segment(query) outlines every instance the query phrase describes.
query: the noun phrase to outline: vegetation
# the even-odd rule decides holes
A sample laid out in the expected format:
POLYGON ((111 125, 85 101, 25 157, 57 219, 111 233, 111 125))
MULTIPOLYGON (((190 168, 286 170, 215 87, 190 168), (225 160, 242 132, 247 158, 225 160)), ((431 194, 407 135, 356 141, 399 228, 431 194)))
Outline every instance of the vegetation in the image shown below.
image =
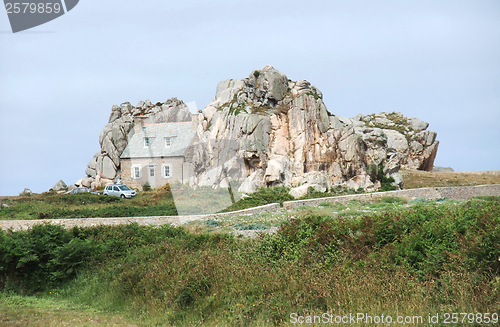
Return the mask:
POLYGON ((486 171, 482 172, 442 172, 438 173, 414 170, 400 170, 404 180, 405 188, 439 187, 464 186, 491 184, 500 184, 500 172, 490 172, 486 171))
MULTIPOLYGON (((37 300, 72 304, 80 308, 88 308, 126 319, 138 325, 207 326, 263 326, 288 324, 293 311, 302 315, 320 315, 326 311, 339 316, 358 311, 373 315, 412 316, 426 317, 428 313, 475 312, 498 312, 500 308, 500 245, 500 202, 495 198, 476 199, 465 202, 437 201, 417 202, 404 210, 405 200, 388 197, 377 203, 384 206, 402 205, 396 210, 386 210, 375 213, 364 212, 360 215, 346 219, 326 215, 310 214, 283 222, 276 234, 262 234, 258 239, 240 239, 218 233, 188 233, 184 229, 165 226, 156 228, 133 225, 110 227, 76 228, 67 231, 57 226, 43 225, 26 232, 0 232, 0 286, 4 293, 0 299, 0 305, 31 298, 18 295, 35 295, 37 300)), ((355 204, 325 204, 321 210, 334 212, 355 204)))
POLYGON ((289 194, 290 189, 286 187, 273 187, 271 188, 263 187, 246 197, 242 198, 237 202, 222 211, 223 212, 235 211, 244 209, 254 207, 260 206, 272 203, 278 203, 282 206, 284 201, 294 200, 295 198, 289 194))
POLYGON ((149 182, 147 182, 143 185, 142 186, 143 191, 150 191, 151 189, 151 184, 150 186, 149 182))
POLYGON ((317 93, 310 91, 312 92, 307 92, 306 95, 313 96, 315 100, 321 99, 320 98, 320 97, 317 93))
MULTIPOLYGON (((136 197, 129 199, 122 199, 118 197, 103 196, 87 193, 81 193, 70 195, 51 193, 24 195, 1 200, 0 209, 0 219, 27 219, 60 218, 105 217, 171 215, 177 215, 176 206, 182 204, 183 208, 182 212, 199 213, 202 208, 207 213, 212 213, 221 210, 221 203, 228 201, 225 211, 234 211, 275 202, 281 202, 294 199, 284 192, 284 188, 272 189, 263 188, 256 193, 240 200, 241 195, 233 191, 236 203, 232 205, 227 196, 229 191, 225 189, 214 190, 208 187, 195 190, 174 183, 175 190, 181 195, 174 200, 170 186, 145 192, 139 192, 136 197)), ((423 171, 407 170, 401 170, 405 183, 405 188, 478 185, 487 184, 500 184, 500 174, 496 172, 457 172, 435 173, 423 171)), ((336 186, 326 192, 320 192, 310 189, 303 199, 335 196, 342 195, 364 193, 364 189, 354 190, 336 186)), ((392 181, 384 176, 378 176, 384 167, 370 166, 366 169, 376 178, 382 178, 382 190, 388 190, 393 189, 392 181)))
POLYGON ((391 183, 394 183, 395 181, 393 177, 388 177, 383 173, 384 169, 384 167, 381 163, 380 165, 371 164, 367 166, 367 172, 369 175, 372 182, 380 181, 381 185, 379 191, 383 192, 385 191, 389 191, 398 189, 399 188, 391 183))

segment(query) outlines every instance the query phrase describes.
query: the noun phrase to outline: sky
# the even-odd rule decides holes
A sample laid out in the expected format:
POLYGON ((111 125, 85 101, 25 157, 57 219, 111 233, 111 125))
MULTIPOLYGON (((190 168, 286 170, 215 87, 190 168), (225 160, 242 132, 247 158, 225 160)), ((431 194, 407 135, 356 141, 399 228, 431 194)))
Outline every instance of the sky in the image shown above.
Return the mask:
POLYGON ((175 96, 202 109, 213 99, 218 82, 229 79, 246 78, 253 70, 272 65, 293 80, 305 79, 322 91, 327 109, 334 114, 347 117, 363 114, 395 111, 429 122, 429 129, 437 132, 440 143, 435 165, 451 167, 458 171, 500 170, 500 0, 440 0, 400 1, 370 0, 286 1, 238 0, 170 1, 82 0, 74 9, 53 21, 22 32, 12 33, 6 13, 0 14, 0 168, 0 195, 16 195, 28 188, 37 193, 47 191, 61 178, 68 186, 84 176, 86 165, 99 149, 99 133, 108 121, 112 105, 128 101, 135 106, 140 100, 163 101, 175 96))

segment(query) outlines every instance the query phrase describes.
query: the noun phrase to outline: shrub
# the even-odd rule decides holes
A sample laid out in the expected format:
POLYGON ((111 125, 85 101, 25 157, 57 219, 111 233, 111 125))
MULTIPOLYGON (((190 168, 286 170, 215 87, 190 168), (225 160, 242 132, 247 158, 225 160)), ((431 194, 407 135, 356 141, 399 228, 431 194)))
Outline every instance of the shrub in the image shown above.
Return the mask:
POLYGON ((396 190, 398 187, 392 184, 392 183, 396 182, 395 181, 393 177, 387 177, 383 172, 385 167, 381 164, 377 166, 376 164, 371 164, 367 166, 366 170, 372 182, 380 181, 382 187, 378 190, 380 191, 387 191, 396 190))
POLYGON ((254 223, 256 224, 250 224, 238 223, 234 225, 234 229, 235 228, 239 230, 266 230, 270 227, 262 224, 254 223))
POLYGON ((146 183, 142 185, 143 191, 149 191, 151 190, 151 186, 150 186, 149 182, 146 182, 146 183))
POLYGON ((290 189, 286 187, 271 187, 273 188, 262 187, 257 191, 251 194, 247 197, 241 199, 229 207, 222 211, 224 212, 240 210, 272 203, 280 203, 282 206, 284 201, 294 200, 293 196, 289 194, 290 189))
POLYGON ((76 227, 70 230, 65 230, 61 225, 42 224, 34 226, 30 231, 5 232, 0 229, 0 291, 11 289, 30 293, 40 291, 48 287, 53 287, 61 283, 74 278, 80 269, 93 262, 102 262, 110 258, 121 256, 127 253, 131 248, 149 244, 155 244, 162 239, 186 236, 184 230, 167 225, 155 228, 134 224, 115 226, 100 226, 88 228, 82 228, 76 227))

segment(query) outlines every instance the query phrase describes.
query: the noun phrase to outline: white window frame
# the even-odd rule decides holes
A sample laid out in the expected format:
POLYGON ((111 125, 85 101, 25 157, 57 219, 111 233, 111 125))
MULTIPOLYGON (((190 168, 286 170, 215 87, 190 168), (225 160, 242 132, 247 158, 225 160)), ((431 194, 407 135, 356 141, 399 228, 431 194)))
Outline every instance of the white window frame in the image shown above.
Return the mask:
POLYGON ((151 137, 144 137, 144 147, 147 148, 151 146, 151 137))
POLYGON ((149 166, 148 164, 148 177, 155 177, 155 166, 154 164, 150 164, 149 166), (152 176, 151 174, 152 172, 152 176))
POLYGON ((131 167, 131 175, 132 179, 141 179, 142 177, 142 166, 139 164, 133 164, 131 167), (135 171, 136 173, 136 168, 137 168, 139 173, 139 177, 136 177, 135 171))
POLYGON ((173 143, 175 139, 175 136, 171 136, 169 137, 165 137, 165 146, 168 147, 172 146, 173 143))
POLYGON ((170 163, 164 163, 163 165, 162 163, 161 173, 163 178, 171 178, 173 177, 173 173, 172 164, 170 163), (165 173, 165 167, 169 167, 169 175, 168 177, 165 173))

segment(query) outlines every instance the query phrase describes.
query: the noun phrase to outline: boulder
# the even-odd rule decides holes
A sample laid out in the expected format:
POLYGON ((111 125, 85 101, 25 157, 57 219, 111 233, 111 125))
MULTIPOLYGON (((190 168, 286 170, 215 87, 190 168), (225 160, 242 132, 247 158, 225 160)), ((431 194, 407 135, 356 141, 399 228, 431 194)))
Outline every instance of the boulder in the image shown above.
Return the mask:
POLYGON ((117 168, 112 160, 108 156, 104 156, 102 160, 102 170, 101 177, 106 179, 113 180, 116 176, 116 174, 117 168))
POLYGON ((85 187, 90 188, 91 186, 91 182, 92 184, 93 180, 92 178, 82 178, 81 183, 82 186, 85 187))
POLYGON ((405 153, 408 149, 408 143, 406 137, 402 134, 397 131, 393 130, 384 130, 384 134, 386 135, 387 141, 387 149, 390 150, 392 149, 400 153, 405 153))
POLYGON ((262 184, 262 180, 264 176, 264 172, 262 169, 258 169, 252 173, 246 178, 238 189, 239 192, 244 193, 246 194, 255 192, 262 184))
POLYGON ((109 121, 99 136, 100 152, 93 157, 87 166, 85 173, 88 178, 95 178, 91 184, 99 186, 113 180, 121 169, 120 157, 134 131, 136 122, 157 123, 191 121, 196 133, 197 143, 192 145, 192 156, 186 159, 193 165, 193 173, 188 180, 191 186, 227 187, 230 180, 241 184, 239 190, 249 194, 261 187, 279 185, 297 187, 307 184, 327 189, 332 185, 345 185, 355 188, 376 189, 380 183, 371 181, 364 168, 369 164, 384 165, 384 172, 391 176, 398 173, 400 168, 431 170, 438 146, 435 132, 427 130, 429 124, 416 118, 409 118, 400 113, 358 114, 351 119, 331 114, 326 108, 321 91, 306 80, 292 81, 270 65, 260 70, 251 71, 249 78, 224 80, 217 85, 215 96, 198 118, 193 119, 188 107, 183 101, 173 98, 163 102, 140 101, 136 107, 127 102, 113 106, 109 121))
POLYGON ((376 185, 372 182, 369 175, 365 174, 358 174, 347 181, 346 185, 348 188, 355 189, 363 188, 364 190, 368 192, 372 191, 376 189, 376 185))
POLYGON ((54 186, 49 189, 51 190, 56 191, 60 191, 59 190, 67 188, 67 185, 61 180, 60 180, 54 184, 54 186))
POLYGON ((22 195, 28 195, 32 194, 32 192, 29 188, 25 188, 21 194, 22 195))
POLYGON ((316 184, 303 184, 303 185, 293 188, 290 190, 289 194, 293 196, 293 197, 297 199, 302 197, 307 194, 310 187, 312 187, 315 191, 322 192, 326 192, 326 188, 320 185, 316 184))
POLYGON ((308 188, 311 186, 315 186, 313 185, 305 184, 291 189, 289 193, 290 194, 295 198, 297 199, 307 194, 308 188))
POLYGON ((421 119, 415 118, 408 118, 409 125, 411 129, 412 129, 416 132, 420 132, 428 128, 429 124, 429 123, 419 120, 421 119))
POLYGON ((95 177, 97 174, 95 169, 88 168, 85 170, 85 174, 89 177, 95 177))

